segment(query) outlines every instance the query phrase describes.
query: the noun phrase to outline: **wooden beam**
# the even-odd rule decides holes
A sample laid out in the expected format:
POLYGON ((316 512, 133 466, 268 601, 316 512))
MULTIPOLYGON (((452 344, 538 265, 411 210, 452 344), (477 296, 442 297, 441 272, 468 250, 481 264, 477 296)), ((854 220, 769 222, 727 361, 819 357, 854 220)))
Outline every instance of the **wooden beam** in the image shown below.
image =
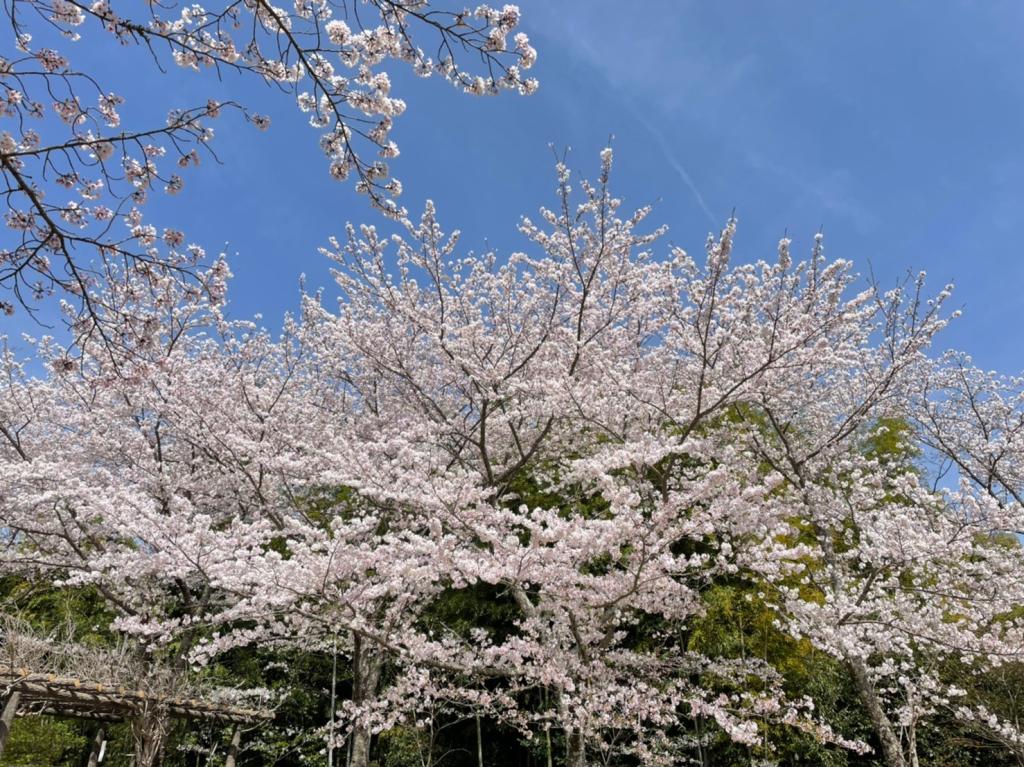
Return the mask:
POLYGON ((36 713, 43 712, 57 714, 62 711, 71 716, 80 711, 94 711, 101 719, 130 718, 143 708, 152 705, 162 705, 171 717, 186 719, 202 719, 233 723, 244 723, 273 719, 271 711, 236 708, 200 700, 148 695, 142 690, 128 690, 67 677, 31 673, 27 669, 9 670, 0 667, 0 684, 6 683, 7 689, 19 691, 22 705, 31 705, 36 713))
POLYGON ((77 708, 62 706, 43 705, 30 707, 24 706, 19 710, 18 716, 23 717, 44 715, 57 717, 83 719, 115 723, 124 721, 125 717, 118 713, 98 710, 90 708, 77 708))

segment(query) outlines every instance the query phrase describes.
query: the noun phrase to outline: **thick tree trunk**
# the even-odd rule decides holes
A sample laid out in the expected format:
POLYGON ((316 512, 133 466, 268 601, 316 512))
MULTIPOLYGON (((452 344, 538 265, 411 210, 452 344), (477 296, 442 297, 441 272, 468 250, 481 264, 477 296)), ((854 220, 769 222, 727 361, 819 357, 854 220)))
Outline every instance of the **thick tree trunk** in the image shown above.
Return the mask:
POLYGON ((103 749, 103 745, 105 737, 105 731, 101 725, 96 732, 92 741, 91 741, 89 754, 87 762, 87 767, 98 767, 103 749))
MULTIPOLYGON (((355 635, 353 643, 353 702, 360 705, 373 699, 377 693, 382 662, 381 656, 362 637, 355 635)), ((351 737, 350 767, 369 767, 372 733, 366 728, 356 726, 351 737)))
POLYGON ((10 694, 5 703, 0 718, 0 755, 2 755, 20 703, 20 692, 16 690, 10 694))
POLYGON ((584 733, 578 730, 566 733, 567 748, 566 761, 566 767, 586 767, 587 763, 586 756, 586 739, 584 733))
POLYGON ((351 767, 368 767, 370 755, 371 733, 367 730, 362 728, 358 728, 352 732, 351 767))
POLYGON ((871 720, 881 745, 882 757, 886 767, 907 767, 900 740, 890 720, 884 711, 873 684, 870 679, 864 662, 859 658, 852 658, 847 660, 856 688, 871 720))
POLYGON ((132 733, 134 748, 134 767, 160 767, 170 723, 165 711, 158 709, 145 709, 132 724, 132 733))

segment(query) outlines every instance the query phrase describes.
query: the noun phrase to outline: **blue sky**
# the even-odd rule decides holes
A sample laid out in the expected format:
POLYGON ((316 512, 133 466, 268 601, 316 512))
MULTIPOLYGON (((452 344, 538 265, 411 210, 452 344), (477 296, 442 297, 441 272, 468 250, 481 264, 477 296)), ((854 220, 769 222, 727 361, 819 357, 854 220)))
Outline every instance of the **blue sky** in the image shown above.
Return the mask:
MULTIPOLYGON (((944 345, 968 350, 982 366, 1014 372, 1024 368, 1024 348, 1016 338, 1024 264, 1020 252, 1024 213, 1024 6, 1014 0, 863 2, 649 0, 630 6, 608 0, 521 0, 524 26, 539 51, 537 95, 481 99, 461 95, 440 81, 422 81, 393 68, 394 93, 409 103, 393 132, 403 154, 391 167, 405 185, 404 204, 413 212, 433 197, 446 227, 462 229, 465 249, 510 251, 526 246, 516 231, 517 218, 551 202, 554 185, 550 145, 571 147, 570 164, 586 173, 596 173, 598 152, 614 134, 615 185, 630 207, 655 202, 654 221, 670 225, 668 240, 696 253, 735 207, 739 221, 737 259, 773 258, 776 242, 787 228, 799 252, 807 252, 813 233, 824 226, 828 255, 851 259, 865 275, 870 264, 885 285, 923 268, 935 290, 955 281, 954 303, 965 313, 945 334, 944 345)), ((227 247, 233 268, 232 313, 239 317, 261 312, 271 325, 297 304, 300 272, 310 288, 331 286, 327 262, 316 249, 348 222, 384 223, 350 187, 330 180, 314 132, 286 96, 233 76, 220 83, 180 70, 161 75, 141 51, 119 50, 88 35, 70 50, 76 64, 115 72, 129 101, 123 110, 126 125, 216 96, 240 99, 271 115, 272 129, 262 134, 239 122, 222 121, 215 146, 224 164, 188 171, 185 194, 150 204, 149 218, 159 225, 177 225, 212 252, 227 247)), ((6 330, 34 329, 17 317, 6 330)))

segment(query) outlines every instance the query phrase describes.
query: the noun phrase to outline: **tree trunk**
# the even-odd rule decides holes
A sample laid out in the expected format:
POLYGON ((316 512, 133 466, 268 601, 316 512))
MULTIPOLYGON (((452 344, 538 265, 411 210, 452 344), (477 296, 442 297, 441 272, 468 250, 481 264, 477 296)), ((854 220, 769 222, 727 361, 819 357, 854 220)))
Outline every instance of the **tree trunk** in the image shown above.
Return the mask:
POLYGON ((90 745, 90 750, 87 762, 87 767, 98 767, 103 749, 103 745, 105 737, 104 729, 102 726, 98 728, 90 745))
MULTIPOLYGON (((374 699, 378 688, 382 659, 359 635, 355 635, 353 643, 353 689, 352 700, 358 706, 374 699)), ((350 767, 369 767, 372 734, 368 728, 357 725, 351 735, 351 746, 350 767)))
POLYGON ((14 690, 10 694, 3 708, 2 714, 0 714, 0 755, 2 755, 20 703, 20 691, 14 690))
POLYGON ((371 739, 371 734, 369 730, 360 727, 355 729, 352 734, 351 767, 368 767, 369 763, 371 739))
POLYGON ((859 658, 848 658, 847 664, 851 672, 857 690, 871 720, 880 742, 884 764, 888 767, 907 767, 900 741, 892 724, 882 707, 863 660, 859 658))
POLYGON ((160 767, 170 723, 165 711, 158 709, 152 709, 146 708, 132 724, 132 733, 134 749, 134 767, 160 767))
POLYGON ((575 730, 566 733, 567 750, 566 761, 566 767, 586 767, 586 741, 584 733, 580 730, 575 730))

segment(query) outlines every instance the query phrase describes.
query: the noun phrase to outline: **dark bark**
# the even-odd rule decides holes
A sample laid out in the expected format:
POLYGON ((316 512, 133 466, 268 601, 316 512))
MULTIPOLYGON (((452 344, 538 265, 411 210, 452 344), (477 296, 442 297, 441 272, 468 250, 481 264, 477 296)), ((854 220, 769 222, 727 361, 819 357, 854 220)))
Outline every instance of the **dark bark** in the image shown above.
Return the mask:
MULTIPOLYGON (((354 638, 353 663, 353 702, 360 705, 373 699, 377 693, 382 662, 381 658, 377 651, 357 634, 354 638)), ((356 726, 351 735, 350 767, 369 767, 372 734, 367 728, 356 726)))

